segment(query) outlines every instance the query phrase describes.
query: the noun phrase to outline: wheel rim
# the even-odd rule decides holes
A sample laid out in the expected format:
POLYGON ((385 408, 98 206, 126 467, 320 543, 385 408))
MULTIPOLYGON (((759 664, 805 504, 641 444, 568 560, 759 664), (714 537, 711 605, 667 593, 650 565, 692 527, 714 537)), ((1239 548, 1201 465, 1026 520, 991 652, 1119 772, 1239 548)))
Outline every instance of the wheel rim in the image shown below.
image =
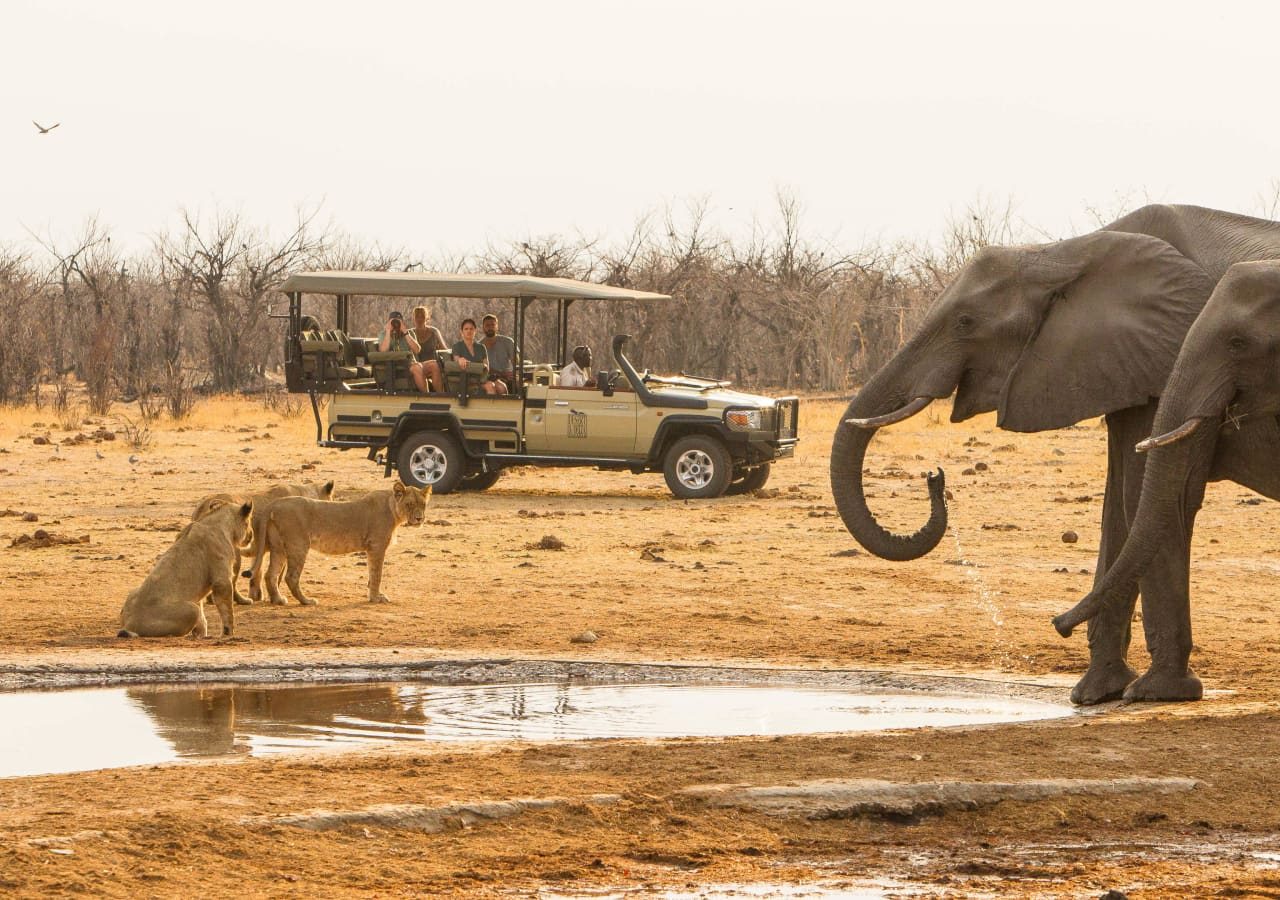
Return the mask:
POLYGON ((705 488, 710 482, 714 476, 714 465, 710 456, 702 450, 692 449, 683 453, 677 460, 675 469, 677 479, 682 486, 695 490, 705 488))
POLYGON ((425 485, 435 484, 443 478, 447 470, 447 457, 441 447, 431 444, 423 444, 416 448, 410 457, 409 464, 410 473, 414 479, 425 485))

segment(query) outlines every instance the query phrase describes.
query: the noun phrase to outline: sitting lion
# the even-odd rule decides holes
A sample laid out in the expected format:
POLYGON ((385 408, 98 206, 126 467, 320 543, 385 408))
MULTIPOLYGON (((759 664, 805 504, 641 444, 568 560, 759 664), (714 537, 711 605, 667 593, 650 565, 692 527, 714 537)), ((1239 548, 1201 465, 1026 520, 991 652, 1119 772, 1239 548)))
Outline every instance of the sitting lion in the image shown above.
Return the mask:
MULTIPOLYGON (((275 500, 286 497, 299 496, 322 500, 332 499, 335 482, 331 480, 323 484, 309 483, 286 483, 274 485, 267 490, 247 497, 224 493, 211 494, 201 500, 192 515, 192 520, 197 521, 218 507, 249 501, 254 507, 252 526, 256 542, 264 540, 266 516, 275 500)), ((260 566, 243 573, 250 581, 250 596, 245 597, 236 590, 234 596, 235 602, 244 605, 249 605, 260 598, 260 566)), ((236 563, 236 572, 241 573, 242 560, 237 550, 236 563)), ((254 548, 255 558, 259 550, 255 544, 254 548)))
POLYGON ((315 601, 302 594, 299 581, 309 550, 314 549, 326 554, 342 554, 367 551, 369 602, 390 602, 380 590, 383 560, 399 525, 421 526, 431 491, 406 486, 397 481, 390 490, 375 491, 350 501, 327 502, 298 497, 285 498, 275 502, 266 520, 266 538, 257 542, 258 551, 254 563, 255 569, 261 565, 263 555, 268 549, 272 555, 266 574, 266 586, 271 604, 285 604, 279 589, 280 570, 285 567, 285 580, 292 595, 301 605, 315 605, 315 601))
POLYGON ((208 627, 203 608, 205 597, 211 593, 223 625, 223 635, 232 637, 234 630, 233 603, 236 559, 239 547, 251 542, 253 505, 247 502, 238 506, 223 504, 209 511, 204 517, 188 526, 162 555, 141 585, 129 594, 122 609, 120 637, 184 636, 198 629, 201 637, 208 637, 208 627))

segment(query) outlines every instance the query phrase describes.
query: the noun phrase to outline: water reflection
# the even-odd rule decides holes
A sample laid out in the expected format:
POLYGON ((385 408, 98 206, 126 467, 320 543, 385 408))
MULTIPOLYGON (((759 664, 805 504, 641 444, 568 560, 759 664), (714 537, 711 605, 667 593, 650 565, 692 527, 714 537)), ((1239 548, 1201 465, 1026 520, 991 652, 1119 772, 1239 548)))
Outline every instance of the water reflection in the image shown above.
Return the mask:
POLYGON ((405 682, 360 684, 157 686, 0 694, 0 719, 10 726, 0 737, 0 777, 114 767, 188 758, 262 754, 301 749, 392 741, 567 740, 614 737, 653 738, 841 732, 1018 721, 1070 715, 1070 708, 1038 701, 985 696, 914 693, 862 693, 819 687, 712 685, 549 683, 538 684, 442 685, 405 682))
POLYGON ((156 733, 171 743, 178 757, 205 757, 282 750, 328 742, 367 741, 380 737, 422 737, 426 718, 415 697, 404 697, 393 683, 293 687, 231 686, 203 686, 135 687, 124 690, 129 700, 154 720, 156 733))

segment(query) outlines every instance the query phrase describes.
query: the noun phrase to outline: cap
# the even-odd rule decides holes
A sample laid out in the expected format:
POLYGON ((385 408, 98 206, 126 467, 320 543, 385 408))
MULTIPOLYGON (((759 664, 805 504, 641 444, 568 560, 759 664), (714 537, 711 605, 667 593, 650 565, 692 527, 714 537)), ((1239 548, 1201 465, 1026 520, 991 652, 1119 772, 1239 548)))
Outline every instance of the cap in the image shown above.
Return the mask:
POLYGON ((403 314, 399 311, 392 311, 389 315, 389 320, 394 320, 396 319, 403 320, 403 314))

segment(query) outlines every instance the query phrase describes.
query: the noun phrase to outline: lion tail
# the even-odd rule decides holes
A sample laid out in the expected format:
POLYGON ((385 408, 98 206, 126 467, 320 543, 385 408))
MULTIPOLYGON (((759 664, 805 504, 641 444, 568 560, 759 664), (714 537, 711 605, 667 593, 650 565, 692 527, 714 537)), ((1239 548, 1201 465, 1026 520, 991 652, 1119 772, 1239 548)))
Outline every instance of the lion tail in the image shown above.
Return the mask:
POLYGON ((253 539, 253 561, 250 568, 243 571, 240 576, 253 580, 255 572, 259 571, 264 559, 267 548, 267 533, 271 518, 271 513, 268 509, 266 517, 261 521, 261 527, 254 528, 253 539))
POLYGON ((126 629, 121 629, 117 634, 117 638, 134 638, 139 637, 137 633, 130 631, 126 629))

